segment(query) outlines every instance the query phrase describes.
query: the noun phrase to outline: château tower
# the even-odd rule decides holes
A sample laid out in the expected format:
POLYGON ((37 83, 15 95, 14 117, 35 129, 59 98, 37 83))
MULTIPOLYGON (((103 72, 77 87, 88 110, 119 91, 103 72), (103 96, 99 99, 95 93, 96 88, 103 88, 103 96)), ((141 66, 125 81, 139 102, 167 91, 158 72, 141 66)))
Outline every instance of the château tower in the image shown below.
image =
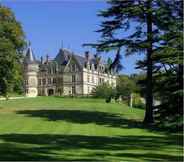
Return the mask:
POLYGON ((24 59, 24 72, 25 88, 25 93, 27 97, 36 97, 38 94, 38 79, 37 75, 38 75, 39 66, 38 62, 37 62, 32 50, 30 43, 29 42, 29 46, 27 50, 26 55, 24 59))

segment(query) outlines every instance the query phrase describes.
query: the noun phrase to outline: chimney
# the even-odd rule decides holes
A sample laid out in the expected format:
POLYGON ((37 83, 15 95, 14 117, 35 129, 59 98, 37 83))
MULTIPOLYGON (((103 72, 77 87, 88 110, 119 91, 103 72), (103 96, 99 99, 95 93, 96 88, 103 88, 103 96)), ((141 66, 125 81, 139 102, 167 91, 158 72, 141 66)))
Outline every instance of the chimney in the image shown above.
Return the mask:
POLYGON ((88 62, 89 60, 89 51, 86 51, 85 53, 85 57, 88 62))
POLYGON ((98 54, 94 54, 94 58, 97 66, 99 64, 101 60, 101 56, 98 56, 98 54))
POLYGON ((40 57, 41 63, 42 65, 43 63, 43 57, 42 56, 40 57))
POLYGON ((49 55, 47 53, 46 57, 46 61, 48 64, 49 59, 49 55))

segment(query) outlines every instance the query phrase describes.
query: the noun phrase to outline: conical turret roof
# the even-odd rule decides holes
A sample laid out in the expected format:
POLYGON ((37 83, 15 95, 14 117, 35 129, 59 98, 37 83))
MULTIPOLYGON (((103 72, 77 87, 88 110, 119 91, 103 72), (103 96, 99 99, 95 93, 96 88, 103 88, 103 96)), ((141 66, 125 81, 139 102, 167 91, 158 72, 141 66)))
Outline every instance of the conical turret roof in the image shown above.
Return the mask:
POLYGON ((29 46, 26 53, 25 60, 24 59, 25 63, 37 63, 37 61, 32 49, 30 44, 29 42, 29 46))

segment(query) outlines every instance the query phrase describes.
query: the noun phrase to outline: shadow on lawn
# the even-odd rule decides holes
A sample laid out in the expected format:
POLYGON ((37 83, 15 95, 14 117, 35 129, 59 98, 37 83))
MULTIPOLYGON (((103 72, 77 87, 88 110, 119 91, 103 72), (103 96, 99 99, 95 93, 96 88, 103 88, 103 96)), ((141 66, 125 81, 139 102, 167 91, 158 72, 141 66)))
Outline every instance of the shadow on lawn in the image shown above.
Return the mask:
POLYGON ((182 161, 182 156, 177 155, 167 154, 168 152, 172 152, 174 147, 178 151, 182 151, 182 144, 182 140, 178 138, 180 136, 166 136, 162 137, 150 136, 122 136, 116 137, 96 136, 74 135, 69 135, 29 134, 5 134, 0 136, 0 140, 4 141, 0 145, 0 160, 63 160, 96 161, 100 161, 112 159, 117 160, 122 160, 131 159, 134 161, 146 160, 149 161, 182 161), (167 153, 162 152, 165 149, 167 149, 167 153), (177 143, 180 141, 181 143, 177 143))
POLYGON ((100 125, 102 125, 112 127, 129 127, 127 128, 143 127, 141 122, 140 121, 130 120, 123 118, 122 117, 115 114, 103 112, 95 111, 74 110, 73 110, 25 110, 21 111, 18 111, 15 113, 22 114, 33 117, 41 117, 46 119, 50 121, 58 121, 58 120, 70 122, 83 124, 94 123, 100 125))

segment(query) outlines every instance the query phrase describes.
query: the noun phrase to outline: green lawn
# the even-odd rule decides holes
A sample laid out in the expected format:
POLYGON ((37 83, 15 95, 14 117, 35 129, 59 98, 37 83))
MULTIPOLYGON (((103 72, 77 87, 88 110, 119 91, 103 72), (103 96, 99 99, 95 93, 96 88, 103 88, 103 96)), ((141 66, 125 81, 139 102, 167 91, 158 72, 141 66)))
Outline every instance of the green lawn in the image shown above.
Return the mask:
POLYGON ((116 162, 121 161, 173 161, 182 161, 182 134, 171 134, 144 128, 141 124, 144 115, 144 111, 140 109, 132 109, 124 105, 115 103, 106 104, 103 100, 91 99, 82 99, 51 97, 39 97, 35 98, 4 101, 0 101, 0 160, 61 160, 98 161, 112 161, 116 162))

